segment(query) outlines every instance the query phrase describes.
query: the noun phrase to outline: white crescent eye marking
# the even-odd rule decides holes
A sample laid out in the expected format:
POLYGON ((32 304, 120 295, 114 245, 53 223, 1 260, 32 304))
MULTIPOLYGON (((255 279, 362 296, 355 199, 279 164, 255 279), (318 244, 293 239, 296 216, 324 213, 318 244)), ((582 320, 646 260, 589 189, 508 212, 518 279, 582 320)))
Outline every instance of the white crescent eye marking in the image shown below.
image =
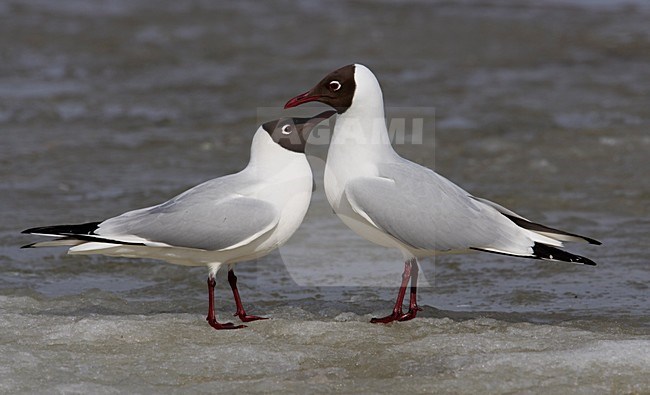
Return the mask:
POLYGON ((341 87, 341 83, 337 81, 332 81, 329 83, 329 87, 331 91, 338 91, 341 87))
POLYGON ((290 125, 284 125, 281 129, 281 133, 285 135, 287 135, 291 134, 292 131, 290 125))

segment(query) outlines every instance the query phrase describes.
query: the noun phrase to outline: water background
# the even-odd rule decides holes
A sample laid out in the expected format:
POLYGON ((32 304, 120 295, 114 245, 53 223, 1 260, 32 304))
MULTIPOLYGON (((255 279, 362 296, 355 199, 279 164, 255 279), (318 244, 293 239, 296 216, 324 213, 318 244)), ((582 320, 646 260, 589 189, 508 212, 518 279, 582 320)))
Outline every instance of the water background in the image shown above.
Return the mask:
MULTIPOLYGON (((27 0, 0 2, 0 390, 4 392, 109 393, 122 392, 371 392, 504 393, 650 393, 650 270, 648 264, 650 218, 650 8, 645 2, 603 1, 327 2, 305 1, 228 2, 27 0), (488 254, 457 255, 422 260, 421 319, 388 326, 370 325, 370 317, 390 312, 402 268, 399 254, 371 244, 353 234, 333 215, 323 195, 322 174, 327 147, 320 138, 308 151, 317 186, 306 221, 286 246, 268 257, 237 267, 242 295, 250 313, 273 317, 241 331, 214 331, 205 323, 207 271, 144 260, 66 256, 63 249, 18 249, 35 238, 18 233, 28 227, 99 220, 133 209, 159 203, 202 181, 239 170, 246 164, 251 136, 266 114, 315 84, 329 71, 356 61, 371 67, 382 84, 388 115, 424 120, 422 144, 397 144, 399 154, 435 169, 474 194, 494 200, 531 219, 601 240, 603 246, 573 245, 569 249, 598 261, 597 268, 531 261, 488 254)), ((219 278, 217 308, 223 321, 234 308, 225 278, 219 278)), ((316 104, 307 113, 324 109, 316 104)))

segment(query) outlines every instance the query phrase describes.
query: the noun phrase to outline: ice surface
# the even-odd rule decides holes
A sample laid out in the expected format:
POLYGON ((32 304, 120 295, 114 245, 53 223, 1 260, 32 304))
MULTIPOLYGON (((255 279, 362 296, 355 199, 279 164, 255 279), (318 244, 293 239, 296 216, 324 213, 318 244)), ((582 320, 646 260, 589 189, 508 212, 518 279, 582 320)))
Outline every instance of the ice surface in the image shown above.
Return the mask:
POLYGON ((302 303, 306 307, 277 306, 270 311, 272 319, 250 323, 248 329, 216 332, 206 324, 203 315, 184 313, 116 314, 76 314, 55 309, 69 303, 63 299, 52 302, 36 297, 2 297, 0 301, 0 330, 3 334, 3 343, 0 347, 0 393, 52 391, 62 393, 99 393, 177 391, 309 392, 314 391, 383 392, 391 388, 419 392, 454 393, 537 392, 541 385, 546 393, 622 393, 650 391, 650 336, 604 328, 589 330, 579 323, 537 324, 479 317, 468 319, 428 318, 392 325, 373 325, 368 323, 370 316, 344 311, 324 317, 309 311, 322 306, 302 303))

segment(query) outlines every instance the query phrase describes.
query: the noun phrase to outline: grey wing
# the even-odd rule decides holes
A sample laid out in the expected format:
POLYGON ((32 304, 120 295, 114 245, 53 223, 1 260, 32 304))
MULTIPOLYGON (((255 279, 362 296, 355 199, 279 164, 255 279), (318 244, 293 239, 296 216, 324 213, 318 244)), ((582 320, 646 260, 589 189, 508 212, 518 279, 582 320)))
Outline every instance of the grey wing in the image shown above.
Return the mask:
POLYGON ((347 184, 345 191, 349 201, 355 211, 376 226, 407 245, 418 249, 439 251, 464 250, 472 247, 477 248, 509 249, 518 253, 527 253, 530 249, 531 241, 517 230, 513 223, 492 208, 472 198, 469 193, 431 170, 411 162, 404 161, 404 163, 382 164, 379 168, 379 177, 368 177, 356 179, 347 184))
POLYGON ((102 236, 119 240, 128 240, 133 236, 155 243, 162 243, 174 246, 207 250, 221 250, 234 248, 260 237, 275 227, 279 220, 279 213, 272 204, 256 198, 231 193, 215 192, 215 186, 225 187, 227 185, 211 185, 207 183, 198 186, 161 205, 129 212, 101 223, 96 233, 102 236))

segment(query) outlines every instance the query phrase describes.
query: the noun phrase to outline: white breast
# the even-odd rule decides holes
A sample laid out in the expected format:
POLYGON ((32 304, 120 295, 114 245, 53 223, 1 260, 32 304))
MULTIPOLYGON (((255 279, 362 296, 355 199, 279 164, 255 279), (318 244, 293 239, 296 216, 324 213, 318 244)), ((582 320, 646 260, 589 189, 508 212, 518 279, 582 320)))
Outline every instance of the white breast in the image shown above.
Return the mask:
POLYGON ((265 237, 258 240, 253 250, 246 251, 241 257, 237 257, 236 261, 242 261, 262 256, 285 243, 301 224, 308 209, 311 197, 313 180, 310 166, 304 154, 290 151, 273 142, 269 135, 264 130, 260 130, 255 136, 252 148, 251 161, 245 171, 257 179, 257 187, 250 195, 270 203, 280 212, 280 219, 274 230, 265 237))

